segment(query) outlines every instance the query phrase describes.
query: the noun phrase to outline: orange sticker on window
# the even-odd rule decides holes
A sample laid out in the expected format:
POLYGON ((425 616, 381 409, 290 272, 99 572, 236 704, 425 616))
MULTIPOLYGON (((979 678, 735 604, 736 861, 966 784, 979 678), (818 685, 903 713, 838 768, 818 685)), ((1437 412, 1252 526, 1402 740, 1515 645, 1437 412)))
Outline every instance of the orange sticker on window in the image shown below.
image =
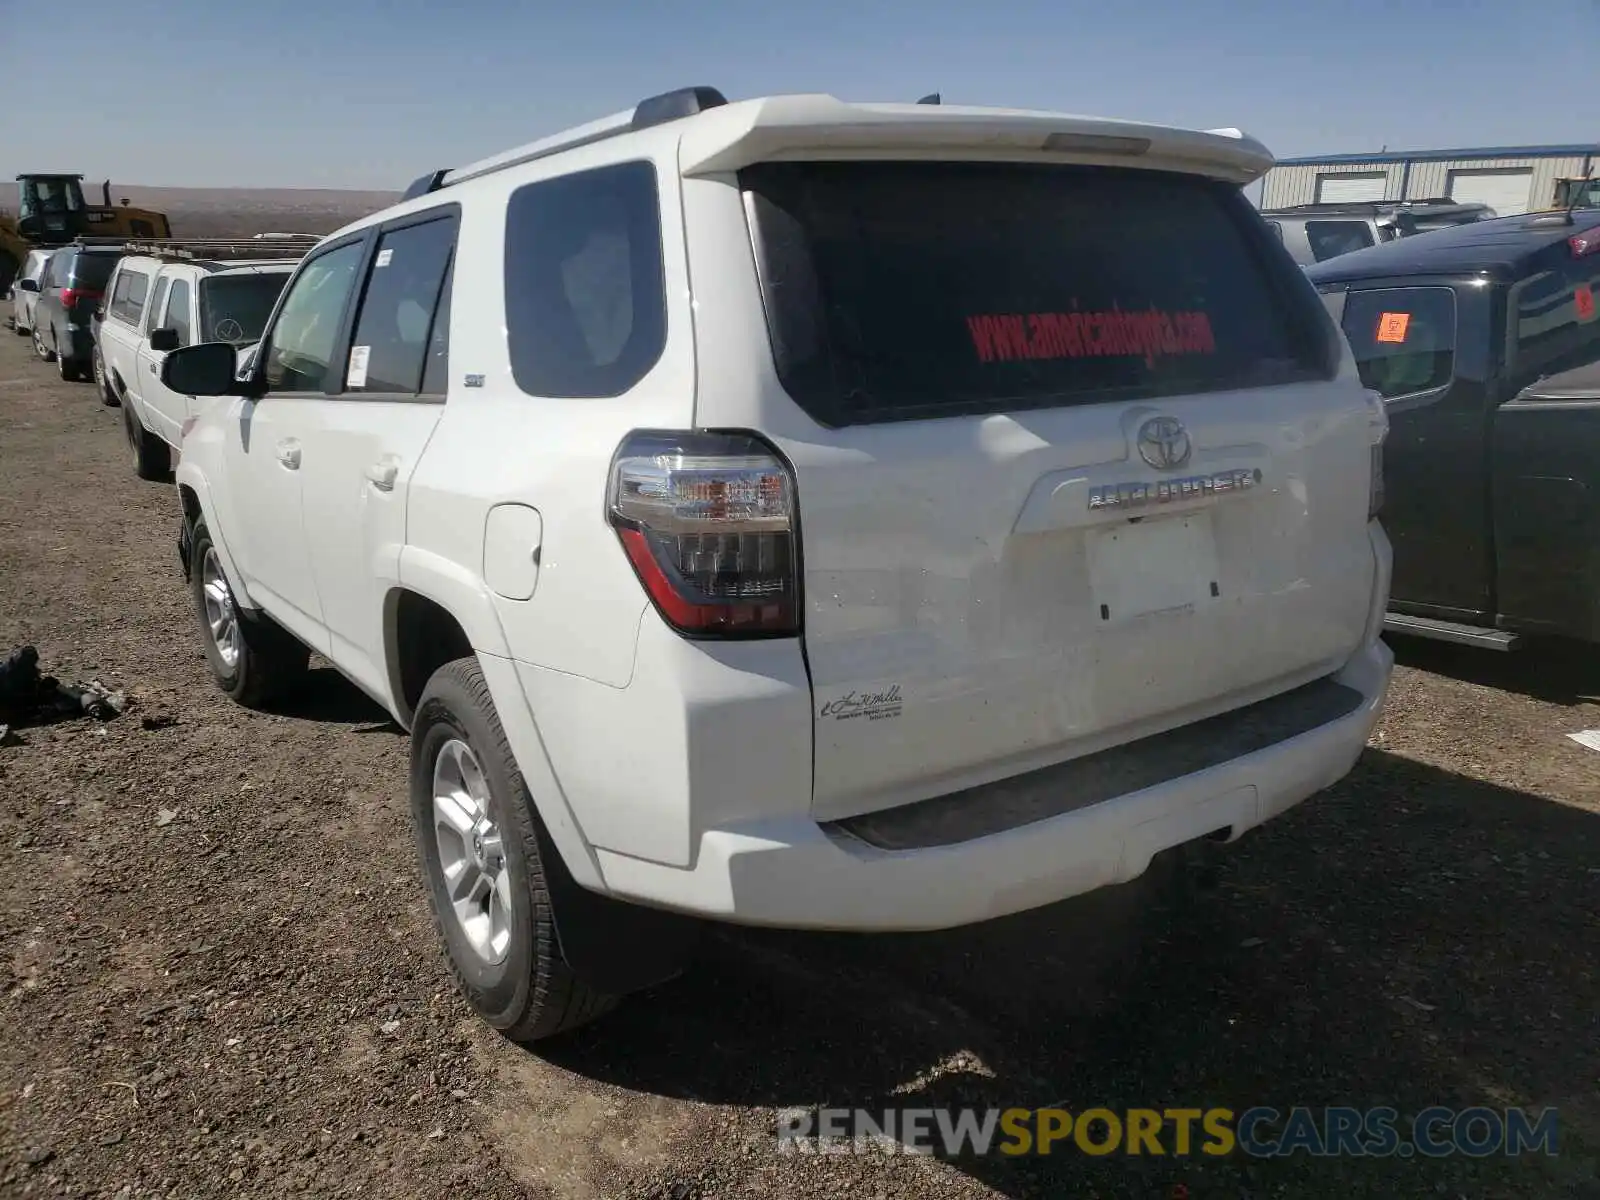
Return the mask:
POLYGON ((1596 311, 1596 304, 1591 285, 1587 284, 1580 284, 1575 288, 1574 299, 1577 316, 1582 321, 1588 321, 1594 318, 1596 311))
POLYGON ((1381 343, 1401 343, 1405 341, 1410 318, 1410 314, 1401 312, 1385 312, 1381 314, 1375 339, 1381 343))

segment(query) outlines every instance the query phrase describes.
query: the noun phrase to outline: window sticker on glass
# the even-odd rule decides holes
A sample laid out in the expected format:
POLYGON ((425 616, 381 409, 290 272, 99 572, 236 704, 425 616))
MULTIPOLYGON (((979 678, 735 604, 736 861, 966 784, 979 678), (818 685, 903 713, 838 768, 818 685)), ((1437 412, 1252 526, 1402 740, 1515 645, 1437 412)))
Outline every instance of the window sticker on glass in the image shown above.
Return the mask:
POLYGON ((346 388, 360 388, 366 385, 371 346, 353 346, 350 352, 346 383, 346 388))
POLYGON ((1576 312, 1580 321, 1589 321, 1595 318, 1596 305, 1591 284, 1579 284, 1574 290, 1574 300, 1576 312))
POLYGON ((393 255, 393 248, 387 248, 380 251, 376 257, 375 268, 382 268, 388 266, 392 259, 393 255))
POLYGON ((1206 313, 1197 311, 1123 311, 1115 308, 1109 311, 974 315, 965 320, 980 362, 1097 357, 1142 357, 1148 365, 1162 355, 1215 354, 1217 345, 1206 313))
POLYGON ((1375 341, 1382 343, 1400 344, 1405 342, 1411 317, 1409 313, 1401 312, 1383 312, 1380 317, 1375 341))

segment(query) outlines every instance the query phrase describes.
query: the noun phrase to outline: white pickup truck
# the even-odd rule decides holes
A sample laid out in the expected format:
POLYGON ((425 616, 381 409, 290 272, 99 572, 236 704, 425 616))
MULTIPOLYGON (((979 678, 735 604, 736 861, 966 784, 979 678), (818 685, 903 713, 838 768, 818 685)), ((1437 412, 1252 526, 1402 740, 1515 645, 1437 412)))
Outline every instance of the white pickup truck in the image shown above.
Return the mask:
POLYGON ((122 257, 107 288, 94 359, 94 376, 105 404, 122 406, 126 431, 137 474, 144 479, 164 479, 172 469, 171 450, 180 444, 183 423, 191 414, 192 398, 170 390, 160 380, 160 365, 167 353, 180 347, 207 342, 228 342, 242 349, 256 341, 298 259, 268 258, 258 249, 259 257, 233 260, 201 257, 165 258, 160 252, 122 257))

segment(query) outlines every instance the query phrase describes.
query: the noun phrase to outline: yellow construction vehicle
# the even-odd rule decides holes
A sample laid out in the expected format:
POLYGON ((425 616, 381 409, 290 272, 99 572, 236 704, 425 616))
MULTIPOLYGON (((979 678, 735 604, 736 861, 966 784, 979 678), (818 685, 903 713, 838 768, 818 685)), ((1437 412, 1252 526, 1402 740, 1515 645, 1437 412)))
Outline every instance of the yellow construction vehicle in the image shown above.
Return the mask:
POLYGON ((19 210, 15 216, 0 211, 0 292, 8 287, 16 270, 30 249, 66 244, 84 236, 99 238, 171 238, 170 222, 165 214, 130 206, 125 198, 120 206, 112 204, 110 180, 103 184, 103 205, 90 206, 85 203, 80 174, 18 174, 19 210))

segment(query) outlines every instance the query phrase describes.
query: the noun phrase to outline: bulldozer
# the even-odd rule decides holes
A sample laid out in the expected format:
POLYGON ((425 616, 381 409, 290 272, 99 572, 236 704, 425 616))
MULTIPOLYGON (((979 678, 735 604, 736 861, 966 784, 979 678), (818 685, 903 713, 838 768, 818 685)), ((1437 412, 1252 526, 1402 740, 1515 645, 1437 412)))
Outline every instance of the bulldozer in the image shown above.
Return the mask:
POLYGON ((29 249, 62 245, 86 237, 98 239, 171 238, 170 224, 166 214, 130 206, 125 198, 120 205, 113 205, 109 179, 102 186, 102 205, 90 206, 85 203, 81 174, 18 174, 19 210, 15 216, 0 211, 0 293, 7 288, 29 249))

